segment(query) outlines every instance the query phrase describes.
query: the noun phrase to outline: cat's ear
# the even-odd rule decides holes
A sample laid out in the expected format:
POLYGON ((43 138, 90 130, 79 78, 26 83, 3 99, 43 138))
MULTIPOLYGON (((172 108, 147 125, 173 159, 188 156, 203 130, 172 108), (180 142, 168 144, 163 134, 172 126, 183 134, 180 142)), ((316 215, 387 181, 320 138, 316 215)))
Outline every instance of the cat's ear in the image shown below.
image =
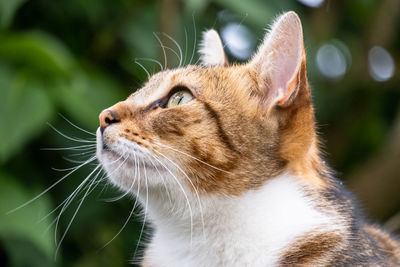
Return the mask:
POLYGON ((212 29, 207 31, 203 32, 203 38, 200 44, 200 49, 199 49, 201 64, 207 66, 228 65, 227 57, 226 57, 222 43, 218 33, 212 29))
POLYGON ((265 97, 269 103, 285 106, 290 104, 295 97, 299 88, 300 80, 300 72, 302 64, 305 64, 305 55, 303 41, 303 35, 301 22, 298 16, 295 12, 288 12, 278 17, 273 24, 270 31, 266 35, 262 44, 259 48, 257 53, 250 62, 250 66, 255 69, 257 75, 260 77, 263 84, 260 85, 265 97))

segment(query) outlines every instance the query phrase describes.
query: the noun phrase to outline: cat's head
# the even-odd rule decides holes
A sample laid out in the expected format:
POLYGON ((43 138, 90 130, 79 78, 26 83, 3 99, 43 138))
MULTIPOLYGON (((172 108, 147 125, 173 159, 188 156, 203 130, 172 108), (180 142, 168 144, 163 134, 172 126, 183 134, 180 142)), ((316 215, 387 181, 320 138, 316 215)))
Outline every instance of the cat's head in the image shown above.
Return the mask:
MULTIPOLYGON (((266 35, 257 52, 247 64, 235 65, 228 64, 220 38, 214 30, 206 32, 200 49, 202 65, 185 67, 163 71, 152 76, 144 86, 125 100, 105 109, 100 115, 100 127, 97 133, 98 150, 97 155, 113 183, 127 190, 135 191, 142 186, 149 188, 174 187, 186 186, 200 192, 236 195, 250 189, 255 189, 268 180, 284 172, 300 172, 307 173, 315 162, 316 140, 310 91, 306 75, 306 64, 301 23, 298 16, 293 12, 288 12, 279 17, 266 35)), ((310 181, 316 183, 321 181, 310 181)))

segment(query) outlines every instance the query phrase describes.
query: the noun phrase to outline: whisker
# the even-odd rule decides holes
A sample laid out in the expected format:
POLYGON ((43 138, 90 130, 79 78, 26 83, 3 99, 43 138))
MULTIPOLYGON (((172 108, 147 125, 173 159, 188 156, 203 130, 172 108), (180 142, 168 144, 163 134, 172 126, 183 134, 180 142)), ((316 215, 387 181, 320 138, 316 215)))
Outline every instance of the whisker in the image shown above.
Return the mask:
POLYGON ((153 141, 157 144, 161 146, 172 150, 181 154, 189 157, 195 160, 219 171, 224 172, 230 174, 231 172, 224 170, 210 164, 195 157, 194 156, 187 153, 179 150, 170 146, 163 144, 157 141, 153 141))
POLYGON ((70 171, 76 169, 76 166, 68 168, 55 168, 53 167, 51 168, 52 170, 61 172, 70 171))
POLYGON ((185 39, 185 51, 184 60, 183 64, 186 65, 187 56, 188 42, 188 37, 186 27, 184 27, 185 39))
POLYGON ((196 26, 195 22, 194 13, 192 13, 193 24, 194 34, 194 40, 192 53, 191 58, 189 64, 192 64, 192 62, 196 49, 196 43, 197 35, 196 26))
MULTIPOLYGON (((111 183, 106 182, 103 186, 103 187, 99 194, 98 193, 98 198, 100 198, 100 197, 108 187, 110 184, 111 183)), ((108 181, 107 180, 107 174, 105 171, 103 175, 100 179, 103 181, 104 180, 108 181)))
MULTIPOLYGON (((113 241, 125 228, 128 223, 132 217, 137 204, 137 198, 136 196, 135 201, 128 217, 125 221, 122 227, 115 236, 104 245, 100 250, 103 249, 113 241)), ((136 167, 136 156, 134 153, 135 167, 135 175, 134 179, 132 183, 129 191, 132 190, 133 186, 138 178, 140 179, 140 177, 137 177, 137 173, 138 171, 136 167)))
POLYGON ((65 138, 72 141, 83 143, 97 143, 94 141, 92 141, 81 139, 74 137, 70 137, 64 134, 58 130, 52 125, 49 123, 46 124, 50 126, 48 127, 50 127, 59 134, 65 138))
POLYGON ((157 64, 160 66, 160 70, 163 71, 164 69, 161 63, 157 60, 150 58, 135 58, 135 60, 144 60, 156 63, 157 64))
POLYGON ((93 136, 96 136, 96 134, 92 132, 86 130, 78 126, 73 123, 60 113, 57 114, 60 116, 71 125, 76 128, 76 129, 81 130, 81 131, 93 136))
POLYGON ((170 47, 166 46, 164 46, 164 48, 170 51, 176 56, 179 61, 180 61, 180 59, 179 55, 175 50, 170 47))
POLYGON ((61 178, 46 189, 35 197, 30 200, 6 213, 6 214, 10 214, 28 205, 42 196, 46 193, 53 188, 62 181, 64 180, 73 173, 88 163, 89 163, 96 159, 96 157, 93 157, 91 158, 75 168, 75 169, 70 172, 61 178))
POLYGON ((56 218, 56 222, 54 236, 55 243, 57 244, 57 232, 59 221, 61 217, 61 216, 68 207, 73 200, 79 193, 79 192, 81 189, 86 183, 89 180, 93 173, 94 173, 101 167, 100 163, 96 168, 93 169, 90 173, 68 197, 61 210, 56 218))
POLYGON ((136 257, 138 246, 141 240, 143 233, 147 217, 148 201, 148 183, 146 169, 145 165, 143 160, 142 159, 143 166, 143 170, 145 179, 146 195, 145 206, 144 217, 141 229, 138 240, 136 248, 134 253, 134 257, 136 257))
MULTIPOLYGON (((135 169, 137 170, 138 176, 138 183, 136 196, 137 196, 135 200, 135 204, 138 198, 139 198, 140 192, 140 163, 139 158, 135 156, 135 169)), ((140 243, 140 238, 136 245, 136 247, 134 253, 134 259, 136 256, 137 250, 140 243)))
MULTIPOLYGON (((126 190, 126 192, 121 196, 116 197, 112 198, 104 199, 104 201, 109 202, 117 201, 117 200, 121 199, 130 193, 130 190, 126 190)), ((112 174, 122 167, 123 164, 127 161, 128 157, 126 157, 122 163, 115 169, 109 174, 107 175, 111 176, 111 174, 112 174)), ((132 189, 133 185, 133 183, 131 187, 130 189, 132 189)))
POLYGON ((48 150, 52 151, 65 150, 87 150, 91 148, 96 148, 96 144, 91 144, 87 145, 75 146, 70 147, 66 147, 50 148, 42 148, 39 150, 48 150))
POLYGON ((157 160, 171 175, 174 179, 178 185, 183 194, 188 206, 190 215, 190 220, 191 238, 191 245, 192 243, 193 224, 193 214, 192 207, 191 207, 189 199, 182 185, 179 181, 179 180, 173 173, 166 165, 162 163, 160 159, 154 155, 153 155, 155 160, 157 160))
MULTIPOLYGON (((98 185, 104 181, 105 181, 107 180, 103 177, 105 176, 100 177, 95 183, 93 188, 92 186, 92 189, 89 191, 89 195, 96 189, 98 185)), ((101 173, 101 170, 98 172, 101 173)), ((94 176, 97 177, 97 176, 98 175, 94 176)))
POLYGON ((204 229, 205 225, 204 221, 203 212, 201 201, 199 196, 197 188, 196 188, 191 180, 187 174, 183 171, 181 167, 174 162, 165 155, 162 153, 156 150, 154 151, 162 156, 172 164, 180 171, 181 171, 192 187, 195 192, 197 200, 199 207, 202 224, 203 230, 203 235, 205 238, 205 233, 204 229))
POLYGON ((182 59, 183 55, 182 50, 179 44, 176 40, 166 33, 163 33, 163 35, 170 39, 176 46, 178 48, 179 52, 179 58, 178 56, 179 62, 179 67, 183 66, 182 65, 182 59))
MULTIPOLYGON (((38 223, 39 223, 46 219, 47 218, 56 211, 63 206, 66 202, 70 200, 72 195, 74 195, 77 189, 80 188, 81 184, 85 184, 88 179, 85 179, 70 195, 55 208, 46 215, 39 220, 38 223)), ((55 219, 50 226, 56 222, 56 219, 55 219)), ((47 228, 46 232, 48 230, 47 228)))
MULTIPOLYGON (((109 176, 115 172, 128 158, 124 158, 126 159, 114 170, 110 173, 108 174, 105 172, 103 176, 102 175, 101 179, 108 177, 106 176, 109 176)), ((116 160, 111 162, 110 164, 112 164, 116 162, 122 158, 125 157, 126 153, 123 154, 123 155, 116 160)), ((104 191, 105 189, 109 184, 110 183, 106 183, 106 184, 101 191, 99 195, 101 195, 104 191)), ((106 201, 110 202, 112 201, 108 201, 108 199, 102 199, 102 201, 106 201)))
POLYGON ((131 209, 130 213, 125 221, 123 225, 116 235, 103 246, 98 250, 100 250, 104 249, 107 246, 118 237, 120 233, 124 230, 126 226, 131 219, 134 214, 134 211, 136 207, 136 202, 135 202, 132 209, 131 209))
MULTIPOLYGON (((96 174, 93 178, 93 180, 96 180, 96 182, 94 182, 94 187, 93 185, 91 189, 88 194, 89 196, 91 192, 93 192, 99 183, 102 182, 102 177, 98 178, 101 173, 102 169, 102 167, 99 163, 100 168, 99 168, 97 173, 96 174)), ((88 187, 90 186, 87 183, 83 188, 82 190, 84 190, 88 187)), ((80 192, 79 191, 76 195, 76 197, 78 196, 80 192)))
POLYGON ((147 76, 148 79, 151 75, 150 74, 144 66, 139 62, 135 59, 134 62, 138 65, 146 72, 147 76))
MULTIPOLYGON (((69 154, 69 156, 77 157, 80 156, 84 156, 88 154, 93 154, 95 153, 97 149, 95 148, 93 149, 91 149, 87 151, 77 153, 69 154)), ((73 161, 72 159, 69 160, 73 161)))
POLYGON ((153 34, 159 43, 162 49, 164 58, 164 66, 163 70, 167 69, 167 57, 165 49, 163 44, 161 40, 155 32, 153 32, 153 34))
POLYGON ((165 181, 165 177, 161 175, 161 174, 156 164, 155 165, 152 159, 151 156, 152 157, 155 157, 151 154, 149 154, 151 157, 150 157, 148 156, 147 157, 150 161, 152 165, 153 165, 162 181, 163 184, 169 200, 171 205, 172 203, 172 199, 171 197, 165 181))
MULTIPOLYGON (((56 248, 55 253, 55 258, 57 254, 59 249, 60 249, 62 241, 63 241, 75 218, 79 210, 88 194, 88 193, 93 185, 93 184, 96 180, 97 179, 93 179, 84 195, 79 203, 79 204, 74 213, 69 223, 56 248)), ((95 171, 97 169, 96 167, 95 171)), ((56 227, 57 229, 57 224, 56 227)))
MULTIPOLYGON (((62 158, 67 161, 71 163, 79 164, 84 162, 86 160, 77 160, 69 158, 70 157, 63 156, 62 158)), ((92 154, 93 156, 94 157, 98 157, 95 154, 96 151, 87 151, 89 152, 85 152, 85 155, 88 154, 92 154)), ((73 154, 69 156, 85 156, 82 154, 84 154, 84 153, 80 153, 78 154, 73 154)))

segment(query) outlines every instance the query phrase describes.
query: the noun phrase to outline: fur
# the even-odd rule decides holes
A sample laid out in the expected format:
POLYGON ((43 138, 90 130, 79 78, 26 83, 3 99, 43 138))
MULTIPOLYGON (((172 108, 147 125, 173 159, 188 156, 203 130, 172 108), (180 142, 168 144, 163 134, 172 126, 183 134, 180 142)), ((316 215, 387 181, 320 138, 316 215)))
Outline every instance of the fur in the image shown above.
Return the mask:
POLYGON ((203 38, 200 44, 200 49, 199 49, 201 64, 205 66, 209 66, 226 65, 228 64, 227 59, 224 52, 224 48, 221 40, 217 32, 213 29, 203 32, 203 38))
POLYGON ((97 133, 97 157, 107 172, 111 182, 123 190, 136 195, 144 207, 145 220, 154 227, 154 233, 146 251, 142 265, 146 267, 173 266, 395 266, 400 264, 399 242, 378 227, 369 225, 360 213, 352 197, 333 176, 320 155, 310 88, 307 78, 306 63, 301 23, 295 12, 288 12, 277 18, 255 56, 245 65, 228 65, 221 41, 215 31, 207 32, 201 50, 203 66, 188 66, 155 74, 140 90, 99 114, 100 127, 97 133), (176 92, 183 90, 194 98, 185 104, 168 107, 168 100, 176 92))

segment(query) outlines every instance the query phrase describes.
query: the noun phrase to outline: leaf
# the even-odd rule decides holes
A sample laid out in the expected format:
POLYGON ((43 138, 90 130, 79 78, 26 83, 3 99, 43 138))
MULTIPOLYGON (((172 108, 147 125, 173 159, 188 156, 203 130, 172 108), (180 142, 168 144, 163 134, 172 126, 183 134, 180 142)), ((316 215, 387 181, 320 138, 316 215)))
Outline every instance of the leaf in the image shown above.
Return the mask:
MULTIPOLYGON (((11 257, 19 257, 13 261, 29 263, 28 259, 36 259, 36 261, 43 262, 38 256, 46 257, 47 261, 52 260, 54 253, 54 246, 52 236, 53 232, 49 228, 52 216, 43 221, 39 222, 40 219, 50 212, 51 208, 50 202, 47 196, 43 196, 25 207, 12 213, 8 214, 6 213, 35 196, 38 192, 30 192, 17 182, 18 178, 0 172, 0 238, 8 251, 11 257), (19 250, 24 247, 30 253, 25 253, 19 250)), ((31 262, 28 266, 40 266, 31 262)))
POLYGON ((4 65, 0 65, 0 141, 0 163, 4 162, 20 149, 30 139, 39 133, 49 119, 53 112, 53 108, 49 98, 44 89, 44 85, 34 79, 28 70, 24 70, 14 71, 4 65))
POLYGON ((28 0, 0 0, 0 28, 3 29, 7 28, 11 23, 17 10, 23 3, 27 1, 28 0))
POLYGON ((19 63, 36 71, 40 71, 44 76, 51 77, 54 75, 68 75, 74 67, 74 61, 73 57, 63 44, 50 35, 43 32, 33 31, 29 32, 14 34, 6 34, 0 35, 0 57, 6 59, 10 60, 15 63, 19 63))

